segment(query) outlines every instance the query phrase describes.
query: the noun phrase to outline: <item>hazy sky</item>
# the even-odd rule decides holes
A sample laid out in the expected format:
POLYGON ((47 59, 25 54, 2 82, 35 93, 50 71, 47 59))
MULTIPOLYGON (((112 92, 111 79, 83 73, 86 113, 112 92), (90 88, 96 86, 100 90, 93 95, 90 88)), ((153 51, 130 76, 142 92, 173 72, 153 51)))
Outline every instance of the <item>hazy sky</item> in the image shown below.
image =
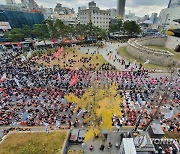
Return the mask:
MULTIPOLYGON (((169 0, 126 0, 126 13, 130 12, 129 11, 129 10, 139 16, 142 16, 146 14, 150 14, 155 12, 159 13, 162 9, 167 7, 169 0)), ((60 3, 64 6, 72 8, 74 8, 76 12, 79 5, 80 6, 87 6, 89 1, 92 1, 90 0, 34 0, 39 4, 37 5, 42 5, 45 7, 50 7, 54 8, 56 4, 56 3, 60 3)), ((102 9, 112 8, 116 8, 117 4, 117 0, 93 0, 98 4, 96 5, 102 9)), ((0 4, 5 4, 5 0, 0 0, 0 4)), ((20 0, 15 0, 17 4, 18 2, 19 4, 20 0)))

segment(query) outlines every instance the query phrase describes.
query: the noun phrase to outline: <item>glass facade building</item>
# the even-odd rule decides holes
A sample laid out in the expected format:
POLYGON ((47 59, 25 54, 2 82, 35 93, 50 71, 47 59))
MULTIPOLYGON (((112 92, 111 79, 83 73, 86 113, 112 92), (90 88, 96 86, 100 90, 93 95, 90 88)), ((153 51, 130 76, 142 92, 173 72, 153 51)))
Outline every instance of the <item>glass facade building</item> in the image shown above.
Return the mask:
POLYGON ((32 28, 34 24, 41 24, 44 19, 44 17, 42 13, 32 12, 24 12, 20 11, 6 10, 0 10, 0 21, 7 22, 9 22, 12 28, 20 28, 24 25, 28 25, 32 28))

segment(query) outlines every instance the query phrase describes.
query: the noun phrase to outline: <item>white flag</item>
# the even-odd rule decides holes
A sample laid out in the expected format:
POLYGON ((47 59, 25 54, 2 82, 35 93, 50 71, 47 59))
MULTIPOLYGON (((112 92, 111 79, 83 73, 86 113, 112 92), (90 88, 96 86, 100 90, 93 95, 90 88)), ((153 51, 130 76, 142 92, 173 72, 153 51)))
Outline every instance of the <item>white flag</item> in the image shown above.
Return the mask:
POLYGON ((31 58, 31 54, 32 55, 30 50, 27 55, 27 59, 31 58))
POLYGON ((60 125, 60 121, 56 120, 56 127, 59 127, 60 125))
POLYGON ((48 128, 49 124, 44 122, 44 124, 43 124, 46 132, 47 132, 48 134, 49 130, 48 128))
POLYGON ((147 64, 151 61, 148 60, 143 64, 147 64))
POLYGON ((133 64, 136 65, 136 59, 133 64))
POLYGON ((49 124, 45 122, 42 124, 46 127, 50 126, 49 125, 49 124))
POLYGON ((168 113, 163 117, 166 119, 171 119, 173 116, 173 110, 170 110, 169 113, 168 113))
POLYGON ((58 80, 61 81, 61 77, 58 71, 58 80))
POLYGON ((14 77, 14 81, 15 81, 18 87, 20 87, 21 86, 17 78, 14 77))
POLYGON ((21 59, 21 63, 22 62, 26 61, 26 57, 24 55, 21 59))
POLYGON ((68 65, 69 63, 68 58, 67 57, 66 62, 68 65))
POLYGON ((86 111, 87 110, 83 109, 76 115, 78 116, 86 111))
POLYGON ((43 70, 42 69, 42 67, 39 67, 39 71, 43 70))

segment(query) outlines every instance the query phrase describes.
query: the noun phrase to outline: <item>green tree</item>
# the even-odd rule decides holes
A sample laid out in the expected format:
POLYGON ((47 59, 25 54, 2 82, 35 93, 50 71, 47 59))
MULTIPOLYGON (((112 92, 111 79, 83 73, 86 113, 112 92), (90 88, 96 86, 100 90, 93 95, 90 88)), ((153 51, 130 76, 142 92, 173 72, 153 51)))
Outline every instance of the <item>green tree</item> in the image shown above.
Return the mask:
POLYGON ((142 31, 141 30, 138 24, 134 21, 125 21, 123 25, 125 33, 126 31, 128 35, 132 36, 134 34, 138 34, 142 31))
POLYGON ((32 30, 28 25, 23 25, 22 30, 23 34, 24 32, 24 37, 31 38, 32 30))
POLYGON ((45 41, 50 38, 50 35, 48 27, 45 23, 41 24, 36 24, 34 25, 32 33, 40 40, 44 41, 45 46, 46 46, 46 42, 45 41))
POLYGON ((60 35, 58 32, 56 25, 54 21, 47 19, 49 20, 45 20, 44 22, 48 27, 51 40, 52 39, 57 39, 61 36, 60 35))
POLYGON ((68 30, 71 38, 73 36, 76 37, 77 35, 77 31, 76 26, 72 25, 69 25, 68 28, 68 30))
POLYGON ((107 38, 107 32, 103 29, 93 25, 92 23, 88 23, 87 25, 79 25, 77 26, 78 30, 77 28, 78 33, 80 31, 82 31, 85 37, 92 37, 94 39, 103 38, 103 39, 107 38))
POLYGON ((85 29, 85 25, 78 23, 76 26, 76 34, 79 35, 84 35, 85 29))
POLYGON ((95 32, 96 35, 95 35, 97 39, 107 39, 107 34, 106 30, 105 30, 101 28, 96 27, 95 32))
POLYGON ((109 30, 109 32, 118 32, 122 30, 122 25, 123 27, 122 22, 122 20, 118 20, 114 23, 110 23, 109 30))
POLYGON ((63 38, 64 37, 67 35, 67 29, 65 24, 64 26, 64 24, 61 20, 57 19, 54 24, 55 27, 57 31, 57 34, 58 36, 63 38))
POLYGON ((25 35, 24 34, 22 30, 23 29, 18 28, 14 28, 10 31, 9 32, 5 32, 5 34, 4 34, 6 39, 13 42, 18 41, 22 41, 23 40, 25 35))

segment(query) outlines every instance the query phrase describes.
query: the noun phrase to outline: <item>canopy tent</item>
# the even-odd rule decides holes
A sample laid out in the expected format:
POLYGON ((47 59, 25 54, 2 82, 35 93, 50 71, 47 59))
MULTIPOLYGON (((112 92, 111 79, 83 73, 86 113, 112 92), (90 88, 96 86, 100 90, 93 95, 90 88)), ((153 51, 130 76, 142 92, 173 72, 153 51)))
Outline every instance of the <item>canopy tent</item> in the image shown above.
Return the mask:
POLYGON ((54 43, 50 41, 45 41, 45 42, 44 44, 44 41, 39 41, 41 42, 37 42, 33 45, 36 46, 45 46, 45 44, 46 42, 46 45, 53 45, 54 43))

